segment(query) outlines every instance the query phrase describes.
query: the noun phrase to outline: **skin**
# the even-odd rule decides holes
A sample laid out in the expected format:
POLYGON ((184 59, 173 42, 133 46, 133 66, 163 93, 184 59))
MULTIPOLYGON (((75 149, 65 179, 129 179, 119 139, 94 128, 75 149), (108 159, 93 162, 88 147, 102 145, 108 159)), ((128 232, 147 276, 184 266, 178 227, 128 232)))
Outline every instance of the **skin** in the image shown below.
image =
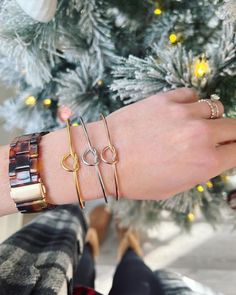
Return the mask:
MULTIPOLYGON (((221 118, 214 120, 209 119, 211 113, 208 105, 204 102, 198 102, 197 94, 191 89, 183 88, 177 90, 158 94, 136 103, 123 108, 109 115, 107 119, 113 143, 118 152, 119 160, 117 166, 119 177, 121 197, 131 199, 165 199, 175 194, 189 189, 198 184, 203 183, 226 170, 236 166, 236 143, 232 142, 236 139, 236 120, 227 118, 221 118)), ((69 151, 68 140, 66 130, 62 129, 44 136, 40 144, 42 167, 41 176, 46 186, 48 201, 54 204, 61 204, 78 202, 72 175, 61 168, 60 163, 61 158, 69 151)), ((8 177, 8 160, 9 146, 5 146, 0 149, 0 189, 1 201, 0 216, 16 212, 15 203, 11 200, 8 177)), ((79 174, 79 180, 82 194, 85 201, 101 198, 102 194, 94 167, 88 167, 81 163, 79 174)), ((86 124, 92 143, 100 152, 108 144, 102 121, 86 124)), ((81 156, 87 146, 82 129, 78 126, 72 128, 73 137, 76 153, 81 156)), ((108 194, 115 195, 114 181, 111 166, 101 163, 100 166, 108 194)), ((223 105, 217 101, 221 117, 224 111, 223 105)))

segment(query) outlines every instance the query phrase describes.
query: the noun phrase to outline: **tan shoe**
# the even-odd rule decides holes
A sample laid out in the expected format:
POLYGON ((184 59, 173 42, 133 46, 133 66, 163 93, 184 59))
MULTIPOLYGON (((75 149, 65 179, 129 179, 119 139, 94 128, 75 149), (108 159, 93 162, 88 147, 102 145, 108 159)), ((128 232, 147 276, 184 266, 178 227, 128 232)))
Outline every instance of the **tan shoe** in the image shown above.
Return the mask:
POLYGON ((92 228, 89 228, 86 234, 85 241, 85 243, 89 243, 90 247, 91 245, 92 253, 94 260, 96 260, 99 255, 100 251, 99 241, 98 236, 96 229, 92 228))
POLYGON ((128 249, 131 248, 139 257, 143 257, 143 252, 142 248, 140 244, 140 241, 138 233, 133 230, 129 229, 123 234, 123 238, 121 239, 118 247, 117 256, 118 261, 120 261, 128 249))
POLYGON ((111 213, 106 205, 100 205, 96 207, 90 212, 89 217, 90 227, 96 229, 98 236, 99 243, 101 244, 104 240, 108 231, 112 216, 112 213, 111 213))

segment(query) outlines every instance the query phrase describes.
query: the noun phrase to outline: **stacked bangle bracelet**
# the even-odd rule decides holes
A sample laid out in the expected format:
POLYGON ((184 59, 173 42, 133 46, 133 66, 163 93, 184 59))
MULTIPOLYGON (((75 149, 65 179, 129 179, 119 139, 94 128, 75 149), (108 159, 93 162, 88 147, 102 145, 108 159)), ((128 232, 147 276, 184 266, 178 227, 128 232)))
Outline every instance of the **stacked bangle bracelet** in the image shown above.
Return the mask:
MULTIPOLYGON (((41 132, 28 135, 24 135, 13 140, 10 145, 9 172, 11 192, 11 196, 20 212, 25 213, 39 212, 45 209, 51 209, 57 206, 47 203, 46 189, 41 177, 41 167, 39 151, 39 144, 42 136, 49 132, 41 132)), ((119 200, 120 195, 118 174, 117 170, 118 156, 116 149, 112 142, 107 121, 104 115, 102 113, 100 117, 103 122, 105 128, 108 144, 108 145, 103 148, 100 154, 98 152, 91 142, 88 131, 82 117, 79 117, 81 124, 88 146, 83 153, 81 159, 83 164, 94 167, 99 181, 105 202, 107 203, 107 196, 105 183, 99 166, 101 162, 112 166, 114 179, 116 200, 119 200), (108 159, 107 153, 111 152, 111 158, 108 159), (92 160, 88 157, 92 155, 92 160)), ((62 157, 61 162, 61 166, 64 170, 73 174, 73 178, 80 207, 83 209, 85 205, 81 192, 78 173, 80 169, 80 164, 79 157, 76 153, 73 142, 70 119, 66 121, 67 127, 67 131, 69 143, 69 152, 62 157)))

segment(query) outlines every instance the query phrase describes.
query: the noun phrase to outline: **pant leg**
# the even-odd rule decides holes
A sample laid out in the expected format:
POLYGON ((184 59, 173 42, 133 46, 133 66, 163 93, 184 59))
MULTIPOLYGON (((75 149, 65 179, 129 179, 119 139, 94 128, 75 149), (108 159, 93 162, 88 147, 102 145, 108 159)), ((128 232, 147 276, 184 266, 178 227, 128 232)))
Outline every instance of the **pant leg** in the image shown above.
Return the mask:
POLYGON ((95 275, 96 277, 95 269, 95 265, 94 260, 92 254, 92 250, 90 244, 86 243, 84 248, 83 253, 78 265, 74 279, 74 286, 79 285, 86 286, 92 288, 94 288, 95 282, 95 275))
POLYGON ((154 274, 136 254, 132 249, 128 249, 118 266, 114 276, 112 288, 109 295, 145 295, 162 295, 164 294, 160 284, 158 280, 154 274))

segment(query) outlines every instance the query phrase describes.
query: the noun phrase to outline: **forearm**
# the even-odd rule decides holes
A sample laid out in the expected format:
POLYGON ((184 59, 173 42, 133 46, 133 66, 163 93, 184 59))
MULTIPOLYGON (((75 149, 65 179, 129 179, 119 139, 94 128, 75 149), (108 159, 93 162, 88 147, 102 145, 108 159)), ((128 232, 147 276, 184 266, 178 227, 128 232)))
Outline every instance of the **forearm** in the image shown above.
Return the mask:
MULTIPOLYGON (((69 154, 69 145, 67 131, 65 128, 56 132, 51 133, 43 138, 41 146, 43 151, 42 158, 42 163, 44 163, 43 172, 43 178, 48 189, 48 198, 51 203, 60 204, 78 202, 72 173, 67 172, 61 167, 60 162, 64 155, 69 154)), ((78 172, 78 175, 81 193, 85 201, 100 198, 102 197, 102 192, 98 177, 95 168, 87 166, 81 161, 81 156, 88 147, 81 125, 77 127, 72 127, 72 136, 76 152, 80 159, 80 168, 78 172)), ((92 145, 100 152, 107 144, 106 134, 102 122, 96 122, 87 125, 88 131, 92 145)), ((111 167, 100 161, 99 167, 101 171, 106 187, 107 194, 114 194, 114 187, 111 167)))
MULTIPOLYGON (((165 93, 161 93, 131 105, 122 108, 108 116, 108 124, 112 138, 112 141, 118 152, 119 161, 117 165, 121 196, 131 199, 153 200, 164 199, 189 189, 214 177, 222 172, 235 166, 236 156, 234 144, 226 145, 219 148, 220 143, 235 139, 235 120, 230 119, 206 120, 204 111, 209 113, 209 106, 205 104, 199 104, 195 92, 189 89, 180 89, 165 93), (197 113, 202 112, 202 119, 197 113), (225 128, 226 132, 220 132, 225 128)), ((42 169, 41 177, 46 186, 48 201, 53 204, 62 204, 78 202, 72 173, 67 172, 61 167, 60 162, 63 157, 69 153, 69 144, 66 129, 62 129, 42 137, 40 144, 42 169)), ((8 214, 16 211, 14 203, 10 198, 10 192, 8 176, 9 148, 4 146, 0 151, 0 192, 1 198, 0 215, 8 214)), ((80 161, 80 168, 78 176, 82 194, 85 201, 103 197, 102 191, 94 167, 87 167, 80 161)), ((100 152, 108 143, 103 122, 99 121, 87 125, 92 144, 100 152)), ((112 167, 101 162, 100 167, 105 183, 107 194, 115 195, 115 186, 112 167)), ((73 139, 76 151, 80 157, 88 147, 81 127, 73 127, 73 139)))
MULTIPOLYGON (((60 162, 63 156, 69 153, 69 145, 67 131, 66 129, 62 129, 51 133, 42 137, 40 144, 40 160, 42 165, 40 174, 47 190, 47 199, 49 203, 56 204, 61 204, 74 203, 78 201, 72 174, 62 169, 60 162)), ((17 212, 17 210, 13 201, 10 197, 10 191, 8 174, 9 154, 9 146, 5 146, 1 148, 0 167, 1 167, 0 172, 1 179, 0 192, 1 198, 0 215, 4 215, 17 212)), ((102 192, 96 172, 94 167, 88 167, 80 161, 80 168, 78 172, 78 177, 82 195, 85 201, 100 198, 102 197, 102 192)), ((101 121, 93 123, 87 125, 88 130, 92 144, 94 145, 99 152, 108 144, 104 127, 101 121)), ((83 133, 82 126, 72 127, 73 142, 77 154, 81 157, 82 154, 88 146, 83 133)), ((100 167, 106 187, 107 195, 114 195, 115 191, 114 180, 111 166, 101 162, 100 167)), ((109 123, 114 143, 118 151, 119 156, 121 156, 120 151, 121 146, 118 145, 117 132, 115 125, 109 123)), ((123 169, 121 163, 121 158, 117 169, 123 169)))

